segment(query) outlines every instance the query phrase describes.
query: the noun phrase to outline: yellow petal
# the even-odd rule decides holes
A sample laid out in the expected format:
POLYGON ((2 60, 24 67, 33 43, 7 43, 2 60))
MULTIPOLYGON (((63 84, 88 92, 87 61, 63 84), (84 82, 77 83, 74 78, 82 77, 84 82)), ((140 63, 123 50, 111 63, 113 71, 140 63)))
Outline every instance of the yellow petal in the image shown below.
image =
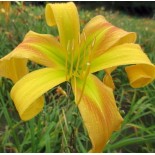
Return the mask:
POLYGON ((115 100, 111 89, 104 85, 98 78, 93 75, 89 75, 85 84, 84 92, 83 93, 80 102, 79 101, 80 96, 81 96, 82 90, 84 83, 82 80, 78 79, 72 83, 76 101, 77 103, 79 102, 78 106, 79 109, 83 119, 85 127, 86 127, 90 138, 92 143, 92 148, 90 152, 101 152, 108 141, 113 131, 118 130, 123 119, 119 113, 115 103, 115 100), (75 82, 77 82, 76 87, 75 86, 75 82))
POLYGON ((3 61, 0 59, 0 76, 5 77, 10 79, 15 83, 21 78, 28 73, 27 62, 27 60, 25 59, 12 58, 11 60, 7 60, 3 61))
POLYGON ((39 34, 31 31, 27 33, 22 43, 17 46, 14 50, 3 58, 2 57, 1 61, 7 61, 11 59, 12 58, 25 58, 35 62, 41 64, 45 66, 55 67, 59 66, 60 67, 64 67, 65 63, 65 54, 59 43, 57 41, 53 36, 44 34, 39 34))
POLYGON ((115 88, 115 87, 111 74, 116 68, 117 67, 113 67, 103 70, 107 73, 106 74, 103 79, 103 83, 106 84, 106 85, 114 90, 115 88))
POLYGON ((57 25, 60 37, 60 41, 64 48, 65 47, 67 50, 67 46, 69 42, 74 42, 73 45, 77 46, 80 31, 79 18, 78 14, 77 9, 73 2, 68 2, 70 3, 64 3, 50 4, 50 3, 46 5, 45 14, 46 20, 48 25, 51 26, 57 25))
POLYGON ((27 64, 27 60, 25 59, 28 59, 35 62, 43 65, 46 66, 54 67, 65 68, 65 53, 58 42, 56 41, 54 37, 50 36, 51 35, 39 34, 31 31, 29 32, 28 32, 24 39, 22 43, 17 46, 13 51, 4 57, 0 59, 0 76, 5 76, 3 77, 10 78, 14 83, 17 81, 23 76, 28 73, 28 70, 26 66, 27 64))
POLYGON ((38 98, 44 94, 47 91, 57 85, 65 81, 66 79, 65 74, 63 70, 60 70, 48 68, 43 68, 45 69, 41 69, 28 74, 25 76, 14 85, 11 91, 11 96, 14 102, 18 112, 22 120, 28 120, 35 116, 36 115, 42 110, 43 104, 42 100, 38 98))
POLYGON ((107 21, 106 20, 103 16, 99 15, 91 19, 85 27, 82 33, 81 38, 82 42, 85 41, 85 43, 87 46, 93 44, 93 51, 95 52, 94 57, 98 56, 102 54, 107 50, 113 46, 115 45, 119 45, 125 43, 134 43, 136 39, 136 34, 133 32, 128 32, 121 29, 112 25, 112 24, 107 21))
MULTIPOLYGON (((154 70, 155 69, 153 64, 150 61, 146 55, 142 50, 139 45, 135 44, 124 44, 122 45, 117 46, 110 48, 112 49, 107 50, 106 53, 102 54, 100 57, 98 57, 92 61, 91 66, 91 72, 95 72, 100 70, 105 69, 112 67, 123 65, 136 64, 143 64, 147 69, 153 71, 150 74, 150 75, 152 78, 153 81, 152 73, 154 70)), ((140 74, 139 76, 141 76, 140 74)))
POLYGON ((135 88, 144 86, 150 83, 154 78, 152 77, 155 77, 155 69, 151 68, 148 67, 142 64, 138 64, 140 65, 135 65, 129 66, 125 68, 129 79, 130 81, 131 86, 135 88))

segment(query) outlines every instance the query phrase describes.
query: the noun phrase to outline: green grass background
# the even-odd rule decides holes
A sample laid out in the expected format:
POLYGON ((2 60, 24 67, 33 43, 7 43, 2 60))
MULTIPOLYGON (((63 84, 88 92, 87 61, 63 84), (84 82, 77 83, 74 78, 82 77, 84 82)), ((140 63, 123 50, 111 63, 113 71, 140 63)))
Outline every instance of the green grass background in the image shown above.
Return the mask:
MULTIPOLYGON (((83 125, 80 114, 74 102, 74 97, 71 90, 70 85, 66 83, 60 86, 67 92, 68 97, 58 95, 55 88, 49 91, 45 95, 45 100, 46 102, 44 108, 41 113, 31 120, 26 122, 21 121, 10 97, 9 93, 13 84, 10 80, 4 78, 0 78, 0 152, 78 152, 87 152, 92 147, 86 130, 83 125)), ((123 67, 119 67, 112 75, 116 85, 116 88, 114 92, 117 104, 124 119, 124 121, 120 130, 113 133, 103 152, 155 152, 155 84, 154 82, 143 88, 135 89, 131 88, 123 67)), ((4 16, 0 13, 0 58, 2 57, 14 49, 23 39, 26 33, 30 30, 40 33, 48 33, 56 36, 58 35, 56 27, 48 27, 44 18, 44 7, 38 6, 31 6, 23 8, 19 5, 13 5, 11 11, 9 23, 6 23, 4 16)), ((138 36, 137 43, 140 44, 153 63, 155 63, 155 19, 130 16, 117 11, 105 11, 104 7, 99 7, 95 9, 89 10, 78 7, 80 16, 81 28, 93 17, 100 14, 106 17, 106 19, 115 25, 128 31, 132 31, 137 32, 138 36)), ((38 67, 35 63, 30 63, 31 70, 32 70, 38 67)), ((102 72, 98 72, 98 77, 102 76, 102 72)))

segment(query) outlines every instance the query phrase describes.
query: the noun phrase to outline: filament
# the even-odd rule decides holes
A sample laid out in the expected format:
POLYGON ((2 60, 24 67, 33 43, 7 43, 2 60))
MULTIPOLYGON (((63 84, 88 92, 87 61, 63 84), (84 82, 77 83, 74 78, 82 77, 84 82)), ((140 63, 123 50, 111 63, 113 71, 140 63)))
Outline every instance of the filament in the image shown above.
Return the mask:
POLYGON ((69 74, 71 78, 73 71, 74 55, 74 51, 75 45, 74 44, 74 40, 72 40, 71 54, 71 60, 70 73, 69 74))
POLYGON ((66 81, 70 80, 68 78, 68 59, 69 53, 70 43, 70 39, 67 44, 66 58, 65 69, 66 67, 66 81))
POLYGON ((91 66, 90 62, 88 62, 86 63, 87 67, 84 78, 84 83, 83 84, 81 93, 79 99, 77 103, 77 106, 79 104, 82 98, 84 91, 87 79, 88 75, 90 71, 90 64, 91 66))
POLYGON ((84 31, 83 30, 84 40, 85 42, 87 38, 86 39, 86 35, 84 31))
POLYGON ((76 78, 75 75, 73 80, 74 82, 74 92, 75 96, 74 94, 75 98, 75 102, 76 100, 77 94, 76 90, 77 90, 76 82, 76 78))
POLYGON ((93 57, 94 57, 94 50, 93 49, 95 45, 96 41, 96 37, 95 37, 92 42, 89 55, 90 55, 89 58, 89 62, 91 62, 93 57))
POLYGON ((77 61, 75 71, 77 73, 79 66, 80 58, 80 53, 81 55, 80 51, 81 52, 79 47, 80 47, 81 42, 81 38, 79 37, 81 37, 79 32, 78 39, 78 52, 76 53, 78 53, 77 57, 77 61))

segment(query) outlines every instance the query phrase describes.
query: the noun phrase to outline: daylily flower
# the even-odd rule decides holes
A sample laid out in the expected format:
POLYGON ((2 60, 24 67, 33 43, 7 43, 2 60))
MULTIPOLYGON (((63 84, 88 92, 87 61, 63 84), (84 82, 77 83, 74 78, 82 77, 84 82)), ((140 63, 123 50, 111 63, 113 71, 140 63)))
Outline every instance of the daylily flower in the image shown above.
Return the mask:
POLYGON ((60 41, 57 40, 54 36, 46 34, 39 34, 31 31, 27 33, 22 43, 17 46, 13 51, 0 60, 0 75, 12 79, 15 84, 11 91, 11 96, 22 120, 28 120, 32 118, 42 110, 44 101, 43 96, 44 93, 54 87, 66 81, 70 82, 72 87, 75 98, 75 102, 78 107, 92 143, 92 148, 90 152, 101 152, 109 139, 114 130, 118 130, 123 120, 117 108, 114 97, 113 91, 110 87, 114 87, 111 75, 111 73, 117 66, 133 64, 126 69, 130 82, 133 87, 137 87, 144 86, 149 83, 154 79, 154 66, 140 47, 140 46, 134 43, 136 39, 136 34, 132 32, 127 32, 112 25, 102 16, 97 16, 90 20, 88 24, 84 28, 80 35, 80 29, 79 18, 76 6, 71 2, 67 3, 53 4, 47 4, 45 11, 46 21, 49 26, 57 26, 59 31, 60 41), (44 68, 28 73, 28 70, 26 66, 28 59, 44 66, 44 68), (101 70, 105 70, 106 74, 104 78, 104 83, 97 78, 93 73, 101 70))

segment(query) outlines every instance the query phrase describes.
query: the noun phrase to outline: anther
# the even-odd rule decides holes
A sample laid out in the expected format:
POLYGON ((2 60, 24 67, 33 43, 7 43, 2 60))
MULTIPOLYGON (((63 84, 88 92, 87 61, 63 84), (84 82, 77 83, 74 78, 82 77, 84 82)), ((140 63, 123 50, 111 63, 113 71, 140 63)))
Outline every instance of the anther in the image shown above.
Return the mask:
POLYGON ((90 62, 87 62, 86 65, 89 66, 90 66, 90 62))

